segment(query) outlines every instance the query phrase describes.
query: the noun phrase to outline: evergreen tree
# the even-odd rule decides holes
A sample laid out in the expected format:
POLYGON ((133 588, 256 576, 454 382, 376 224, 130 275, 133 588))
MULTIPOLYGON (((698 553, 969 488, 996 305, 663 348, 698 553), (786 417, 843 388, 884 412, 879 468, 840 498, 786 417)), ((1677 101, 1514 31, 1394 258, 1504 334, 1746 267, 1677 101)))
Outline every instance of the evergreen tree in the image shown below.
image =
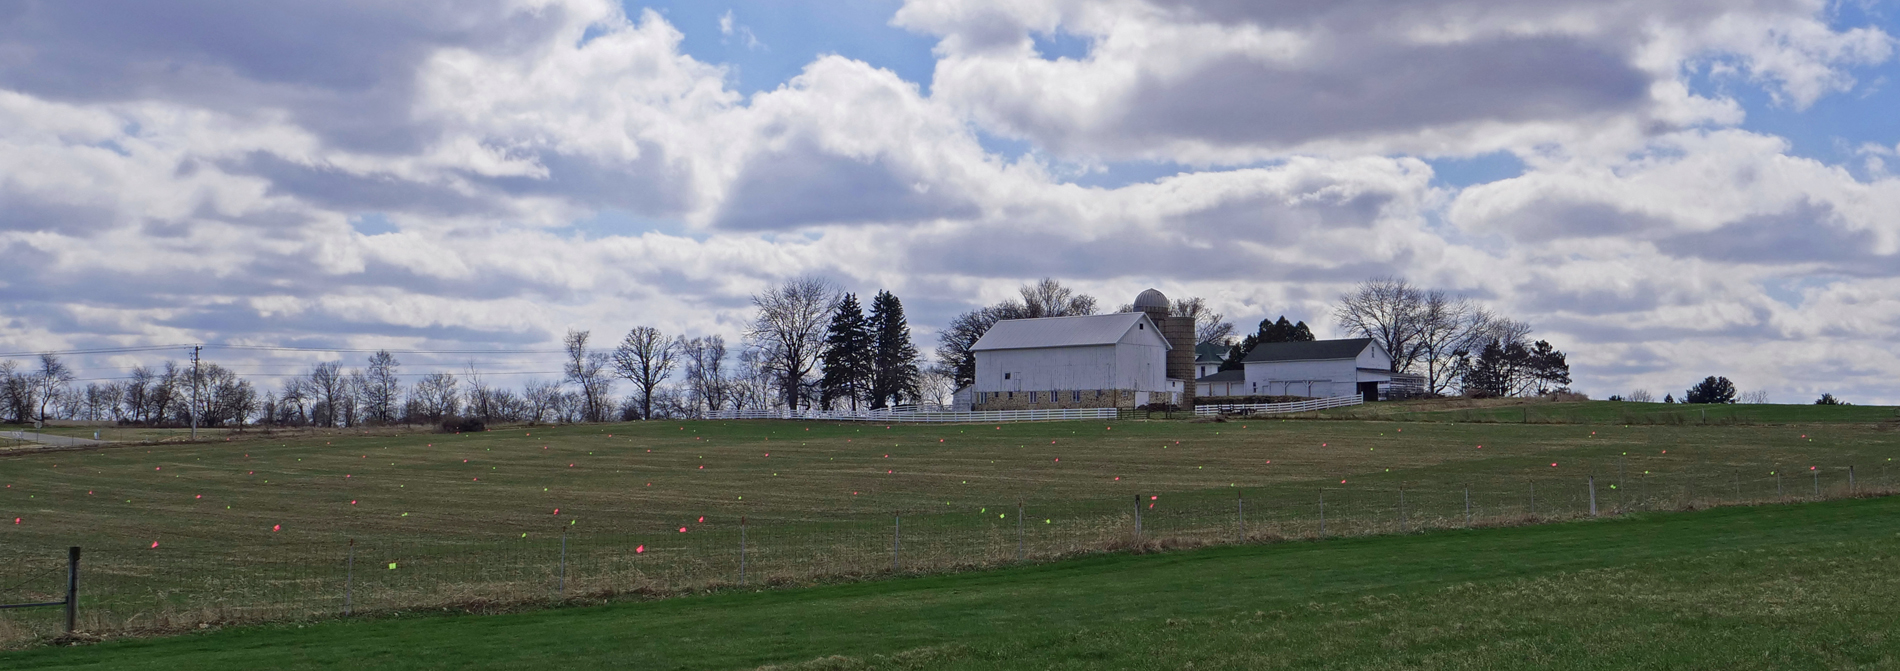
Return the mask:
POLYGON ((1691 387, 1686 393, 1683 403, 1696 404, 1731 404, 1735 402, 1737 393, 1733 383, 1725 377, 1709 376, 1703 381, 1691 387))
POLYGON ((870 397, 872 409, 888 407, 906 402, 915 402, 920 396, 918 353, 912 342, 900 299, 887 291, 880 291, 874 298, 869 319, 870 336, 873 340, 872 369, 870 397))
POLYGON ((1227 358, 1218 369, 1222 371, 1243 369, 1243 359, 1259 344, 1264 343, 1293 342, 1310 342, 1316 339, 1304 321, 1295 323, 1288 320, 1284 315, 1277 320, 1264 319, 1260 322, 1256 333, 1246 336, 1238 345, 1231 349, 1227 358))
POLYGON ((857 410, 859 400, 865 397, 872 370, 873 341, 860 304, 853 294, 846 293, 834 311, 827 332, 821 357, 823 376, 820 382, 820 406, 830 410, 834 401, 848 399, 852 410, 857 410))

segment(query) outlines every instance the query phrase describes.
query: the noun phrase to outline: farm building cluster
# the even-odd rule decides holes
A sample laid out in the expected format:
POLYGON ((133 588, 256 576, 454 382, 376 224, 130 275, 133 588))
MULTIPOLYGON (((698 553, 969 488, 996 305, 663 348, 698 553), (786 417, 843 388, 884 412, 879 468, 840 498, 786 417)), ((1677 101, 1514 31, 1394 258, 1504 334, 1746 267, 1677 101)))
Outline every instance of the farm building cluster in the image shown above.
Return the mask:
POLYGON ((997 321, 974 345, 975 382, 958 392, 957 404, 975 410, 1174 407, 1189 409, 1198 404, 1229 402, 1260 396, 1319 398, 1358 395, 1369 401, 1387 399, 1417 386, 1416 376, 1392 372, 1392 359, 1375 340, 1364 338, 1259 344, 1242 359, 1240 369, 1219 371, 1230 352, 1229 345, 1195 342, 1194 318, 1170 316, 1170 301, 1160 292, 1151 288, 1137 296, 1131 312, 1095 315, 997 321))

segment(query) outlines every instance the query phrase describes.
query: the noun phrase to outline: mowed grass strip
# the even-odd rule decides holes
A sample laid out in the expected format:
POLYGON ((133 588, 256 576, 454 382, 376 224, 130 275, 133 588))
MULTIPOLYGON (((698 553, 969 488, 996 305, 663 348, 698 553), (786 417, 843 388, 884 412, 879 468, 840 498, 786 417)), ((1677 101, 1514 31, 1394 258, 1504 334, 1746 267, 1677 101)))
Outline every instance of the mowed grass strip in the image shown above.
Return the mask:
POLYGON ((651 669, 798 668, 1248 668, 1710 668, 1733 669, 1890 668, 1899 663, 1900 583, 1890 576, 1900 552, 1900 498, 1882 498, 1674 513, 1551 525, 1224 548, 1152 555, 1114 555, 999 571, 489 616, 426 616, 237 628, 177 637, 25 651, 0 656, 7 668, 441 668, 618 667, 651 669))
POLYGON ((1399 421, 1458 422, 1681 425, 1720 425, 1882 423, 1900 425, 1900 408, 1889 406, 1826 406, 1783 404, 1676 404, 1609 401, 1553 402, 1535 399, 1451 399, 1371 404, 1319 412, 1321 417, 1399 421))

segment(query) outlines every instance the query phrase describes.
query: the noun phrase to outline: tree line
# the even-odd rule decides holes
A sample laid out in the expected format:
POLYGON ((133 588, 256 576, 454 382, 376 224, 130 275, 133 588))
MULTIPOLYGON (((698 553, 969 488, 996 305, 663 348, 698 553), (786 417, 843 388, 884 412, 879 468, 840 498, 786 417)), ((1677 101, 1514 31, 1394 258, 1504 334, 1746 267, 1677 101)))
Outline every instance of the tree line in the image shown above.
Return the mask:
MULTIPOLYGON (((323 361, 267 390, 214 363, 136 367, 125 380, 74 385, 74 373, 53 353, 27 365, 0 361, 0 422, 76 419, 170 426, 241 426, 249 424, 332 427, 437 423, 458 419, 486 422, 590 422, 703 416, 737 408, 876 409, 906 404, 947 402, 953 390, 974 383, 975 361, 970 348, 996 321, 1097 314, 1099 301, 1050 277, 1024 285, 1009 299, 960 314, 938 333, 934 364, 925 361, 913 343, 901 300, 888 290, 875 293, 868 306, 822 277, 786 280, 750 297, 755 312, 736 347, 719 335, 666 334, 654 326, 634 326, 619 340, 602 346, 586 330, 570 330, 563 339, 562 374, 558 380, 529 380, 515 389, 492 383, 472 361, 461 373, 431 372, 405 384, 402 363, 389 351, 377 351, 356 367, 323 361)), ((1565 390, 1570 381, 1565 355, 1545 341, 1529 341, 1530 326, 1443 291, 1415 287, 1399 277, 1365 281, 1340 298, 1332 316, 1348 334, 1376 339, 1393 357, 1393 371, 1424 376, 1426 394, 1523 395, 1565 390)), ((1197 342, 1232 347, 1222 370, 1233 370, 1259 344, 1315 339, 1306 322, 1264 318, 1251 333, 1235 338, 1236 328, 1199 296, 1172 300, 1171 316, 1194 319, 1197 342)))
POLYGON ((529 380, 515 388, 495 384, 471 360, 463 371, 404 375, 402 362, 390 351, 376 351, 355 368, 338 361, 320 362, 264 391, 220 364, 165 362, 157 368, 135 367, 125 379, 76 385, 73 370, 56 354, 42 354, 32 365, 0 360, 0 422, 22 423, 61 419, 159 426, 230 426, 339 427, 457 423, 551 423, 698 417, 733 408, 880 408, 943 398, 950 391, 919 358, 899 297, 885 290, 874 295, 868 316, 855 297, 822 278, 800 278, 780 284, 751 297, 756 312, 734 353, 723 336, 669 335, 652 326, 634 326, 619 341, 601 347, 588 330, 570 330, 564 335, 561 378, 529 380), (618 384, 629 393, 615 395, 618 384))

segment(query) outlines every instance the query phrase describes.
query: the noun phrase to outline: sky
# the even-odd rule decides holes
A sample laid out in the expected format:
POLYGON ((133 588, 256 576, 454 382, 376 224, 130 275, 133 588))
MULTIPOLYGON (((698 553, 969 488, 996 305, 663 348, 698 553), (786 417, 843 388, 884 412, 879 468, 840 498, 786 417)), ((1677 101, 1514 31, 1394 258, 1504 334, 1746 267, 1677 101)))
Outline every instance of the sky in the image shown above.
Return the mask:
MULTIPOLYGON (((494 0, 375 2, 0 0, 0 354, 199 343, 339 350, 403 349, 410 374, 476 363, 493 374, 549 376, 562 333, 579 328, 608 343, 638 324, 675 334, 741 336, 752 294, 792 277, 818 274, 861 294, 887 289, 903 298, 922 350, 954 314, 1005 298, 1024 282, 1051 276, 1116 306, 1151 286, 1173 297, 1200 296, 1242 327, 1282 314, 1336 337, 1330 306, 1357 281, 1389 274, 1480 301, 1568 352, 1576 389, 1600 397, 1642 388, 1660 397, 1714 374, 1788 404, 1829 392, 1855 403, 1900 403, 1900 5, 1882 0, 873 0, 617 3, 610 0, 494 0)), ((361 352, 213 349, 214 360, 268 382, 326 358, 360 366, 361 352)), ((107 380, 184 350, 72 356, 84 380, 107 380)))

